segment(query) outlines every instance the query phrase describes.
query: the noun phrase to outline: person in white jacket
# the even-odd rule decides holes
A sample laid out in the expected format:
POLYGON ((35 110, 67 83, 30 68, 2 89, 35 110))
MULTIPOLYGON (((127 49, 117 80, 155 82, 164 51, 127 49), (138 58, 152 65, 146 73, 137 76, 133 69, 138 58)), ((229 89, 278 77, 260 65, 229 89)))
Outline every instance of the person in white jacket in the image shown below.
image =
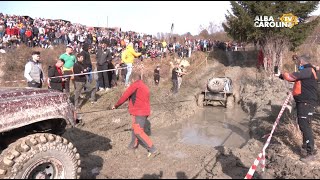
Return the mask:
POLYGON ((35 51, 33 52, 32 53, 32 59, 28 61, 26 65, 25 66, 24 76, 27 80, 28 84, 28 87, 41 88, 42 88, 43 83, 45 78, 44 79, 44 75, 41 63, 39 60, 40 60, 40 53, 39 51, 35 51))

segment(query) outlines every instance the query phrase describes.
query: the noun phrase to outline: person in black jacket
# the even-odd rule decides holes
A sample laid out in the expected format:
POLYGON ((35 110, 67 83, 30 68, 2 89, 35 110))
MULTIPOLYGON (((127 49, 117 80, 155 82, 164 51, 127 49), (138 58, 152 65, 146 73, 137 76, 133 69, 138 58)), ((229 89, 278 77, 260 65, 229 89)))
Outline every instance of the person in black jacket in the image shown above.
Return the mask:
MULTIPOLYGON (((107 43, 106 41, 102 41, 101 46, 102 47, 97 50, 97 57, 96 55, 97 65, 97 71, 108 70, 108 66, 112 59, 112 55, 110 51, 107 47, 107 43)), ((107 71, 103 72, 98 73, 98 79, 100 88, 103 90, 109 91, 111 86, 110 85, 110 84, 107 71)))
POLYGON ((156 69, 154 69, 154 79, 155 85, 159 85, 160 77, 160 65, 157 65, 156 69))
MULTIPOLYGON (((84 45, 83 45, 81 53, 83 57, 84 58, 83 63, 85 69, 88 69, 88 72, 91 72, 92 70, 92 64, 90 54, 88 51, 89 51, 89 45, 88 43, 84 43, 84 45)), ((90 84, 92 80, 92 74, 88 74, 87 76, 87 80, 90 84)))
POLYGON ((65 82, 69 79, 60 77, 55 78, 51 78, 54 77, 59 76, 63 76, 63 72, 62 68, 65 62, 63 59, 58 59, 55 65, 53 66, 49 66, 48 71, 48 88, 50 89, 54 89, 63 92, 64 86, 64 82, 65 82))
POLYGON ((177 94, 178 92, 178 79, 179 67, 179 63, 176 63, 174 68, 172 70, 172 79, 171 77, 173 85, 172 90, 173 94, 177 94))
MULTIPOLYGON (((76 109, 80 109, 79 97, 80 97, 81 92, 85 86, 87 90, 89 91, 87 92, 91 92, 91 102, 92 104, 96 102, 96 96, 95 98, 96 92, 96 88, 91 86, 90 83, 88 83, 86 75, 76 75, 74 76, 75 86, 75 99, 74 97, 75 105, 76 109)), ((77 55, 77 61, 74 65, 73 68, 74 74, 80 74, 88 72, 88 68, 84 68, 84 66, 83 62, 84 58, 82 54, 81 53, 77 55)))
POLYGON ((317 105, 318 98, 317 91, 317 80, 318 80, 317 76, 316 71, 313 66, 309 63, 310 57, 305 55, 297 57, 293 59, 299 68, 299 72, 288 73, 284 73, 280 74, 279 78, 286 80, 290 82, 294 82, 294 85, 292 94, 296 103, 297 111, 298 124, 303 136, 302 149, 302 155, 306 157, 299 159, 304 162, 308 162, 316 160, 316 150, 314 146, 314 137, 311 124, 312 124, 313 113, 315 112, 315 108, 317 105))

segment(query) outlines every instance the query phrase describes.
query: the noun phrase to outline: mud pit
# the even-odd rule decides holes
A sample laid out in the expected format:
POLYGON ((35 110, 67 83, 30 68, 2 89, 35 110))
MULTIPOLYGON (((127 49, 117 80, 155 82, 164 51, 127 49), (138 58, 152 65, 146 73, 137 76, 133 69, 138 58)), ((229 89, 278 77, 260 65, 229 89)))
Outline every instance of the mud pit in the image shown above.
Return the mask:
MULTIPOLYGON (((124 90, 122 86, 112 92, 99 94, 98 104, 92 105, 85 104, 82 109, 85 126, 68 130, 64 136, 73 142, 80 152, 82 163, 82 169, 81 178, 150 178, 154 179, 165 178, 244 178, 253 162, 262 149, 265 139, 260 138, 264 135, 270 133, 274 121, 286 96, 286 87, 283 82, 267 78, 260 80, 264 75, 257 72, 256 68, 233 66, 225 66, 214 59, 209 61, 207 66, 200 66, 196 73, 185 77, 180 91, 177 96, 167 95, 171 85, 170 81, 166 82, 165 77, 159 88, 155 86, 148 79, 151 94, 152 114, 149 118, 152 128, 152 134, 151 138, 161 154, 155 158, 148 159, 146 150, 140 146, 136 152, 126 149, 131 137, 131 127, 130 118, 125 104, 119 109, 111 111, 106 109, 114 104, 124 90), (238 106, 232 111, 219 107, 215 108, 209 107, 202 109, 196 106, 196 96, 210 76, 228 76, 233 80, 238 106)), ((315 165, 307 166, 299 162, 297 152, 295 148, 299 146, 300 138, 295 138, 288 119, 280 124, 267 151, 267 167, 266 172, 262 173, 259 167, 253 178, 315 178, 320 177, 320 172, 315 165)), ((168 76, 169 69, 164 75, 168 76)))
MULTIPOLYGON (((131 133, 128 125, 118 127, 118 132, 106 133, 109 135, 102 135, 107 132, 99 131, 95 132, 90 132, 85 130, 73 129, 65 135, 74 141, 80 152, 83 160, 83 171, 82 178, 88 177, 89 178, 205 178, 207 176, 203 168, 204 163, 212 163, 212 157, 217 157, 223 149, 219 149, 223 145, 227 147, 240 147, 244 145, 249 138, 248 127, 248 120, 245 113, 238 109, 237 117, 241 117, 241 121, 233 117, 231 113, 224 108, 209 108, 201 109, 194 115, 175 124, 161 128, 153 128, 151 138, 157 146, 161 153, 159 156, 152 159, 148 159, 146 150, 140 146, 136 153, 126 149, 129 142, 131 133), (118 142, 109 140, 115 138, 118 142), (108 137, 114 137, 109 139, 108 137)), ((115 119, 108 124, 121 123, 122 120, 115 119)), ((225 166, 229 164, 223 161, 225 166)), ((238 178, 242 177, 239 174, 238 178)), ((83 129, 87 126, 88 122, 83 129)), ((96 128, 103 129, 102 127, 96 128)))
POLYGON ((177 125, 173 125, 165 128, 160 128, 153 132, 153 137, 160 137, 164 139, 169 143, 181 143, 187 145, 202 145, 214 147, 220 146, 235 147, 242 147, 249 139, 249 126, 248 124, 249 120, 247 115, 238 107, 232 110, 228 110, 222 107, 207 107, 198 112, 193 116, 185 120, 177 125))

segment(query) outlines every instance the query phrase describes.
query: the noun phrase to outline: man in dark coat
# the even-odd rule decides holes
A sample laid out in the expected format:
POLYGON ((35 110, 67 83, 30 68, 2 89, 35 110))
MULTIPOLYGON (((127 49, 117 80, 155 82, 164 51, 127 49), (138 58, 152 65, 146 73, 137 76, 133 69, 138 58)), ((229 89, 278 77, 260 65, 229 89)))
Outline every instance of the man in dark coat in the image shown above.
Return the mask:
POLYGON ((63 92, 64 87, 65 83, 66 80, 67 82, 67 78, 57 77, 58 78, 53 78, 51 77, 61 76, 63 75, 63 71, 62 68, 65 62, 63 59, 59 59, 54 66, 49 66, 48 73, 48 88, 51 89, 55 89, 59 91, 63 92))
POLYGON ((160 67, 158 64, 156 68, 154 71, 154 79, 155 85, 158 85, 160 80, 160 67))
MULTIPOLYGON (((82 55, 84 59, 83 60, 83 64, 84 68, 88 70, 87 72, 91 72, 92 70, 92 64, 90 54, 88 51, 89 51, 89 45, 88 43, 84 43, 83 47, 82 48, 81 55, 82 55)), ((87 80, 90 84, 92 80, 92 74, 88 74, 90 75, 87 75, 87 80)))
MULTIPOLYGON (((96 58, 97 60, 97 71, 99 71, 108 70, 108 66, 112 59, 112 55, 110 51, 107 47, 107 43, 106 41, 102 41, 101 48, 98 49, 96 58)), ((103 72, 98 73, 99 88, 103 90, 109 91, 111 86, 110 85, 110 84, 107 71, 103 72)))

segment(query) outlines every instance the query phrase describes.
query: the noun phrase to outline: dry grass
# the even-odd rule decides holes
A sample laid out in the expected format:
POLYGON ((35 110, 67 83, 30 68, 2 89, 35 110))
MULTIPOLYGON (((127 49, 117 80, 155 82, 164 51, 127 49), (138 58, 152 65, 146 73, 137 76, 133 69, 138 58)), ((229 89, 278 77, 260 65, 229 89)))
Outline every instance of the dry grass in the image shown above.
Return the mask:
MULTIPOLYGON (((47 75, 48 67, 50 65, 54 65, 55 61, 61 54, 65 52, 65 46, 59 46, 52 50, 48 49, 36 48, 30 48, 23 45, 18 48, 0 56, 2 60, 4 65, 2 69, 3 73, 3 77, 1 78, 0 85, 1 86, 9 87, 26 86, 26 82, 10 83, 4 83, 4 81, 16 81, 25 80, 23 74, 25 65, 31 57, 32 51, 41 51, 41 59, 45 75, 47 75)), ((153 74, 156 67, 156 65, 160 65, 161 69, 160 71, 161 79, 160 84, 162 89, 170 90, 172 85, 171 80, 171 67, 170 62, 172 62, 178 58, 170 56, 165 57, 167 58, 159 58, 153 61, 146 59, 141 62, 138 58, 135 63, 136 66, 144 65, 144 71, 143 71, 145 79, 147 85, 154 86, 153 74)), ((187 71, 193 71, 195 66, 199 63, 205 60, 206 54, 202 52, 195 52, 189 60, 191 65, 191 66, 187 68, 187 71)), ((96 62, 95 55, 91 55, 92 62, 96 62)))
POLYGON ((296 52, 289 52, 284 55, 283 63, 284 65, 283 67, 285 71, 292 72, 295 70, 295 65, 293 61, 292 60, 292 56, 295 54, 299 55, 306 54, 310 56, 311 58, 311 63, 315 65, 319 65, 320 61, 319 56, 320 58, 320 45, 316 43, 310 43, 312 44, 307 43, 309 44, 302 44, 298 49, 296 52))
MULTIPOLYGON (((38 48, 30 48, 22 46, 2 56, 6 68, 3 68, 4 75, 1 80, 0 86, 5 87, 25 87, 27 82, 9 83, 2 83, 5 81, 26 80, 23 75, 25 65, 27 61, 31 56, 32 51, 36 50, 41 52, 41 56, 44 72, 47 76, 48 66, 50 65, 54 65, 56 58, 61 54, 65 52, 64 46, 58 47, 54 50, 38 48)), ((137 58, 134 65, 137 67, 144 66, 143 75, 144 73, 144 79, 147 85, 150 87, 151 97, 158 97, 151 99, 151 103, 156 102, 160 99, 163 100, 170 97, 167 96, 170 92, 172 86, 171 77, 171 67, 170 62, 172 62, 177 58, 175 57, 167 56, 166 58, 158 59, 154 60, 148 59, 141 61, 137 58), (155 86, 153 76, 154 70, 158 64, 161 67, 160 72, 161 77, 159 86, 155 86)), ((99 103, 103 104, 103 107, 108 107, 113 105, 125 90, 124 86, 120 85, 119 87, 113 89, 113 91, 107 93, 103 92, 98 92, 99 103)), ((202 52, 195 52, 189 60, 191 65, 191 66, 187 68, 187 71, 194 71, 197 65, 205 60, 206 54, 202 52)), ((91 55, 91 59, 95 67, 96 60, 95 55, 91 55)), ((184 78, 187 80, 184 82, 188 83, 189 78, 184 78)), ((73 91, 73 85, 71 85, 71 91, 73 91)), ((190 82, 191 85, 195 83, 190 82)), ((133 70, 137 71, 138 68, 133 70)), ((192 77, 193 75, 189 76, 192 77)))
POLYGON ((295 145, 300 145, 302 141, 302 135, 300 130, 297 124, 298 123, 296 123, 292 121, 289 122, 289 123, 284 126, 284 127, 289 134, 288 135, 288 136, 292 141, 295 145))

